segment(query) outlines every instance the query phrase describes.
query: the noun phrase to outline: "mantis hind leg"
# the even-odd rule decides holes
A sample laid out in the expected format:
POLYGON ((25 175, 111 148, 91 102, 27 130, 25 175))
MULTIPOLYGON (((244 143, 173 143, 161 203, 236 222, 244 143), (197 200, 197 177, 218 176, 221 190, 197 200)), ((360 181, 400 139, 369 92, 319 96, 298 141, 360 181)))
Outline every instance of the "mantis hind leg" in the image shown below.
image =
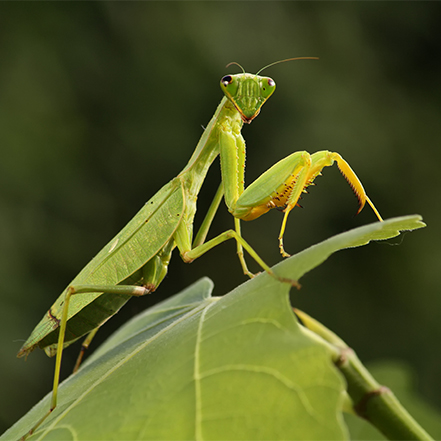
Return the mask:
MULTIPOLYGON (((155 291, 164 278, 167 273, 168 265, 171 258, 171 254, 174 247, 175 246, 173 241, 169 241, 160 252, 147 262, 142 269, 144 286, 141 288, 149 291, 140 291, 141 294, 138 293, 134 294, 134 290, 130 287, 125 286, 123 289, 127 295, 133 295, 137 296, 146 294, 155 291)), ((72 373, 76 373, 79 368, 85 353, 92 341, 101 326, 101 325, 91 331, 83 342, 72 373)), ((121 286, 117 289, 120 290, 121 286)))
MULTIPOLYGON (((134 296, 142 296, 150 293, 152 291, 143 286, 121 285, 112 286, 102 285, 83 285, 79 286, 70 286, 65 293, 65 298, 61 315, 58 340, 57 344, 55 368, 50 409, 20 440, 24 440, 34 433, 37 429, 49 416, 53 412, 57 406, 61 364, 67 324, 68 318, 69 303, 72 295, 95 292, 103 292, 107 293, 134 296)), ((99 326, 90 332, 86 340, 89 344, 99 328, 99 326)), ((81 362, 82 356, 80 352, 79 360, 74 368, 77 368, 81 362)))
POLYGON ((100 327, 99 325, 98 327, 91 331, 83 342, 77 359, 73 370, 72 373, 76 373, 78 370, 82 362, 84 355, 87 350, 100 327))

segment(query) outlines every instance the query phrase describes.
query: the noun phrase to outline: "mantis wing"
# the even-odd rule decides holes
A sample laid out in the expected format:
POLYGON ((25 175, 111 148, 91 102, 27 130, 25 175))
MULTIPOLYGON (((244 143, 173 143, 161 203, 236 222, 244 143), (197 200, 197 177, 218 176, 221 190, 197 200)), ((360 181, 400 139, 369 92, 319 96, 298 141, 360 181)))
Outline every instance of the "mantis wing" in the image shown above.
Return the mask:
MULTIPOLYGON (((184 193, 179 179, 174 179, 166 185, 148 201, 119 234, 110 241, 74 279, 68 286, 92 285, 140 284, 143 276, 136 274, 147 262, 167 245, 172 238, 181 221, 185 203, 184 193)), ((69 307, 67 327, 65 341, 65 347, 103 323, 114 314, 129 300, 129 296, 95 292, 72 296, 69 307)), ((56 343, 58 338, 58 330, 66 289, 58 298, 32 333, 19 352, 18 357, 26 355, 38 346, 43 349, 56 343)), ((49 355, 55 355, 51 350, 49 355)))

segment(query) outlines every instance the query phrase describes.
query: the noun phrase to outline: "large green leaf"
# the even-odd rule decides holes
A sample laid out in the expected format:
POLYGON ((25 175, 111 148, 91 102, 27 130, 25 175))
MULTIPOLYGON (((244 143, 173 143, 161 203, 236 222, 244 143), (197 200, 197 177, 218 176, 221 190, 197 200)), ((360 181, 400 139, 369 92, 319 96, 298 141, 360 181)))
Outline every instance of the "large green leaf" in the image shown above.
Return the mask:
POLYGON ((384 240, 398 236, 401 231, 409 231, 424 227, 425 225, 420 215, 409 215, 390 219, 383 222, 377 222, 351 230, 347 232, 336 235, 297 254, 288 259, 277 264, 274 268, 279 275, 292 278, 299 279, 306 273, 319 265, 335 252, 344 249, 357 247, 365 245, 374 240, 384 240))
MULTIPOLYGON (((203 279, 176 297, 139 317, 126 326, 75 375, 62 384, 59 406, 51 417, 31 439, 85 439, 288 439, 343 439, 345 431, 338 413, 343 382, 331 364, 329 355, 323 347, 303 335, 288 304, 288 286, 279 283, 269 285, 252 281, 243 285, 227 296, 220 298, 206 297, 212 287, 209 280, 203 279)), ((12 440, 23 434, 50 404, 48 397, 6 436, 12 440)))
MULTIPOLYGON (((211 297, 212 282, 204 278, 176 296, 143 313, 124 326, 90 357, 77 374, 70 377, 60 386, 58 407, 30 439, 54 440, 202 439, 347 439, 347 433, 341 412, 344 381, 332 364, 328 349, 318 342, 297 323, 288 300, 289 285, 280 283, 266 274, 262 274, 223 297, 211 297)), ((274 267, 278 274, 297 279, 322 262, 331 254, 340 249, 363 245, 370 241, 396 236, 400 230, 411 230, 424 226, 419 216, 408 216, 366 226, 339 235, 312 247, 274 267)), ((28 431, 50 406, 48 396, 3 435, 2 439, 17 439, 28 431)))

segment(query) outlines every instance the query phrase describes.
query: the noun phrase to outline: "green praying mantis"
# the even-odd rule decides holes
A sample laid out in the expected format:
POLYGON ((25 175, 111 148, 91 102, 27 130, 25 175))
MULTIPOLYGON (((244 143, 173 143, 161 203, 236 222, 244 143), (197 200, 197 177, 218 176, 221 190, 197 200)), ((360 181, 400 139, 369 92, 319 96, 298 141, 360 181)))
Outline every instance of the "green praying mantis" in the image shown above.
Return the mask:
POLYGON ((56 356, 51 406, 47 413, 22 439, 32 434, 56 407, 61 361, 63 349, 84 335, 88 334, 76 367, 78 367, 83 353, 100 326, 112 316, 133 296, 138 297, 154 292, 165 277, 173 250, 177 247, 184 262, 191 262, 226 240, 233 239, 237 242, 237 252, 244 274, 253 277, 244 259, 244 249, 269 274, 283 282, 297 283, 277 276, 241 236, 240 221, 256 219, 273 208, 281 209, 284 214, 279 236, 279 248, 283 257, 289 256, 284 249, 283 238, 288 216, 302 195, 324 168, 336 162, 358 199, 360 212, 367 201, 381 222, 382 218, 366 194, 360 181, 349 165, 337 152, 321 151, 311 155, 304 151, 291 154, 274 165, 245 189, 244 185, 245 143, 241 130, 244 123, 251 123, 258 115, 263 105, 275 91, 276 85, 272 78, 260 76, 262 70, 275 64, 296 59, 316 59, 311 56, 273 62, 255 74, 244 73, 223 76, 220 83, 224 96, 205 130, 185 168, 148 201, 128 224, 97 255, 73 280, 54 303, 19 351, 18 357, 26 356, 38 346, 50 356, 56 356), (222 180, 198 233, 193 240, 193 222, 196 210, 196 200, 209 168, 219 154, 222 180), (223 197, 236 227, 206 241, 208 231, 223 197))

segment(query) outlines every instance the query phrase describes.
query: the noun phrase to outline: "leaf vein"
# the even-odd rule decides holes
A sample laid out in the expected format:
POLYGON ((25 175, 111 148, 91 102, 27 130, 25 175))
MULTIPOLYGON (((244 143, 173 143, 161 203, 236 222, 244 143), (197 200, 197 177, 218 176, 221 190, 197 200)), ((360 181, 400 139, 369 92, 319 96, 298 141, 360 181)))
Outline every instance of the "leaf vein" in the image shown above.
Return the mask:
POLYGON ((200 375, 199 379, 201 380, 207 377, 230 371, 245 371, 265 374, 273 377, 289 389, 295 392, 303 405, 312 418, 319 421, 320 419, 310 402, 303 389, 296 385, 295 383, 275 369, 264 366, 254 365, 239 364, 235 365, 225 365, 221 367, 208 370, 204 373, 200 375))

